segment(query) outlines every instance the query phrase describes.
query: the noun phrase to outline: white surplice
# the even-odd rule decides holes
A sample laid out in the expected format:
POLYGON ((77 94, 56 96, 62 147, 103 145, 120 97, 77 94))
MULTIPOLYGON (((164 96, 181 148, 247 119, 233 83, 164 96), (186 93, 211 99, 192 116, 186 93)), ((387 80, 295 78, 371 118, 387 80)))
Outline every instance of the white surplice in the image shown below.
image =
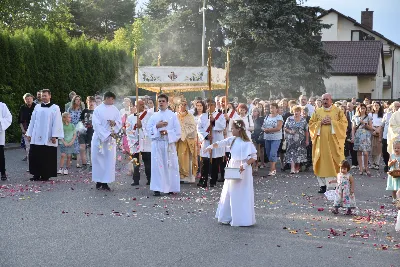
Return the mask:
MULTIPOLYGON (((221 195, 216 214, 217 221, 224 223, 230 223, 231 226, 250 226, 255 224, 254 195, 252 169, 251 165, 245 168, 241 175, 242 179, 240 180, 235 180, 225 179, 221 195)), ((238 168, 251 158, 257 159, 257 152, 252 142, 245 142, 239 137, 230 137, 217 143, 219 147, 224 147, 231 146, 231 158, 229 162, 228 167, 238 168), (232 147, 232 141, 236 138, 236 139, 232 147)))
POLYGON ((244 116, 246 117, 241 117, 239 114, 240 120, 243 120, 245 125, 246 133, 249 139, 251 139, 251 132, 254 131, 254 123, 252 118, 253 117, 248 114, 244 116))
POLYGON ((126 123, 126 134, 131 155, 133 155, 139 152, 139 138, 137 126, 136 127, 137 121, 137 116, 134 114, 132 114, 128 116, 126 123))
POLYGON ((116 140, 110 136, 113 133, 118 133, 122 126, 121 116, 119 110, 113 105, 106 105, 103 103, 95 108, 92 119, 94 133, 92 138, 91 147, 92 173, 92 182, 109 183, 115 181, 116 150, 116 140), (109 120, 115 121, 116 125, 113 127, 110 126, 109 120))
POLYGON ((0 102, 0 145, 5 145, 5 132, 11 124, 12 122, 12 116, 8 108, 5 103, 0 102))
POLYGON ((146 114, 141 121, 142 123, 142 127, 138 130, 139 138, 139 148, 141 152, 151 152, 151 138, 150 134, 147 129, 147 126, 150 119, 154 113, 154 108, 143 112, 139 113, 139 118, 142 117, 143 113, 146 112, 146 114))
POLYGON ((57 147, 59 142, 52 143, 51 139, 54 137, 60 139, 64 138, 63 126, 60 109, 58 105, 53 104, 49 107, 42 107, 40 104, 35 106, 28 129, 26 135, 31 137, 30 145, 41 145, 57 147))
POLYGON ((126 129, 128 144, 130 148, 130 153, 133 154, 140 152, 151 152, 151 137, 147 129, 147 125, 149 120, 154 113, 150 111, 145 111, 140 113, 138 116, 132 114, 127 118, 126 129), (142 118, 141 122, 143 127, 137 129, 137 122, 138 118, 142 118), (144 112, 147 113, 143 116, 144 112))
MULTIPOLYGON (((209 134, 209 130, 210 122, 208 113, 203 113, 198 120, 197 129, 199 141, 201 143, 200 154, 201 157, 210 158, 210 153, 205 153, 204 150, 210 145, 210 141, 205 139, 209 134)), ((214 143, 220 141, 224 139, 223 131, 225 130, 226 126, 226 122, 225 118, 222 113, 215 121, 215 124, 212 128, 212 142, 214 143)), ((225 156, 225 147, 217 148, 212 149, 212 158, 217 158, 225 156)), ((214 118, 217 118, 219 112, 216 111, 212 114, 214 118)))
POLYGON ((181 130, 179 121, 175 113, 167 109, 164 111, 159 111, 153 114, 147 124, 147 130, 152 139, 151 146, 151 177, 150 190, 167 193, 172 192, 180 192, 180 180, 178 159, 176 147, 176 142, 181 138, 181 130), (156 124, 162 121, 169 122, 168 123, 167 127, 157 129, 156 124), (168 134, 163 136, 159 132, 165 130, 166 130, 168 134))

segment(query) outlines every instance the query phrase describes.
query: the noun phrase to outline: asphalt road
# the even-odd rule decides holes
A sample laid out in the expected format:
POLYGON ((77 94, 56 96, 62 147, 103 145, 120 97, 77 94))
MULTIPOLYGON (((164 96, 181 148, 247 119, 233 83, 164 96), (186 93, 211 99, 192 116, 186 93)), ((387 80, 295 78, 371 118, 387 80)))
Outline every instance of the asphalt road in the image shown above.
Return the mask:
POLYGON ((30 182, 26 162, 22 162, 23 152, 19 150, 7 150, 6 157, 9 181, 0 183, 0 267, 32 266, 227 266, 400 266, 400 234, 394 231, 395 218, 397 213, 385 188, 386 180, 383 172, 373 171, 373 177, 356 176, 356 199, 358 208, 355 216, 333 215, 329 210, 332 203, 316 192, 318 188, 316 180, 311 173, 302 173, 295 177, 283 172, 272 178, 264 177, 266 169, 254 181, 255 185, 256 225, 252 227, 232 227, 218 224, 214 217, 222 185, 209 190, 200 189, 193 185, 183 185, 180 194, 154 198, 143 178, 139 187, 131 187, 131 178, 126 175, 123 160, 118 161, 117 181, 111 185, 112 192, 98 191, 89 180, 89 171, 80 172, 74 168, 69 176, 60 176, 50 182, 30 182))

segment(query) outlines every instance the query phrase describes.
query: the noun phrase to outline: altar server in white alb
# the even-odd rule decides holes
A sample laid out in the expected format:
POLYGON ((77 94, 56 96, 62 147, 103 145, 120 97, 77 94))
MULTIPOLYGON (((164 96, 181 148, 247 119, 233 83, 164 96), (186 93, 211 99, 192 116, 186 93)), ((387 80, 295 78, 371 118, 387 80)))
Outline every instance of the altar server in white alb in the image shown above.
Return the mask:
POLYGON ((29 170, 33 177, 29 180, 34 181, 46 181, 53 177, 57 177, 57 153, 58 139, 64 138, 63 126, 61 114, 59 106, 50 102, 51 98, 51 92, 47 89, 42 89, 41 99, 42 103, 35 106, 28 129, 26 134, 29 142, 30 142, 29 161, 29 170))
POLYGON ((5 165, 5 157, 4 153, 5 137, 5 132, 12 122, 12 116, 8 108, 5 103, 0 102, 0 166, 1 180, 7 180, 6 170, 5 165))
POLYGON ((231 148, 231 158, 228 164, 228 167, 235 168, 239 168, 241 179, 235 180, 229 178, 227 173, 225 179, 221 195, 216 214, 216 218, 218 218, 218 222, 225 224, 229 224, 232 226, 250 226, 255 224, 254 195, 252 169, 251 165, 257 160, 257 151, 250 139, 246 133, 246 126, 243 120, 235 120, 233 123, 232 132, 233 136, 213 144, 206 148, 206 153, 213 149, 230 146, 231 148))
POLYGON ((197 126, 198 136, 199 141, 201 144, 200 152, 201 162, 201 179, 197 185, 206 189, 208 182, 210 160, 210 156, 212 158, 210 187, 214 187, 217 183, 218 173, 222 163, 225 152, 225 148, 219 148, 213 149, 211 154, 203 151, 210 145, 210 140, 212 144, 213 143, 224 139, 224 131, 226 127, 226 121, 222 113, 215 109, 217 104, 212 100, 208 100, 208 114, 203 114, 200 118, 197 126))
POLYGON ((154 191, 154 196, 160 196, 160 192, 172 194, 176 192, 180 192, 180 180, 178 159, 176 147, 176 142, 181 138, 181 128, 177 117, 175 113, 168 109, 168 95, 162 94, 158 97, 159 111, 155 113, 150 119, 147 126, 147 131, 149 132, 152 139, 151 162, 151 177, 150 190, 154 191))
POLYGON ((93 114, 92 121, 94 133, 92 138, 91 147, 92 173, 92 181, 96 182, 96 189, 110 190, 108 183, 115 181, 116 148, 116 142, 117 134, 120 130, 122 126, 121 116, 119 110, 114 106, 115 94, 111 92, 106 92, 103 99, 103 103, 96 107, 93 114))
POLYGON ((132 186, 136 186, 139 185, 140 175, 139 153, 141 154, 145 169, 145 173, 147 178, 147 185, 150 185, 151 177, 151 139, 147 130, 147 124, 149 120, 153 113, 151 110, 145 110, 145 105, 143 100, 139 99, 137 106, 138 114, 132 114, 128 117, 126 129, 130 153, 133 158, 133 181, 132 186))

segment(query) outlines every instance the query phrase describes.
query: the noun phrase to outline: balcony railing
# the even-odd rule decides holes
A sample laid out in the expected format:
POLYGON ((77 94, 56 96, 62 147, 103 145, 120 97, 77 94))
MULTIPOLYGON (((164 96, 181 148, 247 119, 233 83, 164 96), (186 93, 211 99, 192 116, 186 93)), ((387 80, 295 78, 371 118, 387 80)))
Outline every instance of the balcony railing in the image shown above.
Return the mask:
POLYGON ((390 89, 392 85, 391 83, 391 79, 390 75, 386 75, 388 76, 383 77, 383 89, 390 89))

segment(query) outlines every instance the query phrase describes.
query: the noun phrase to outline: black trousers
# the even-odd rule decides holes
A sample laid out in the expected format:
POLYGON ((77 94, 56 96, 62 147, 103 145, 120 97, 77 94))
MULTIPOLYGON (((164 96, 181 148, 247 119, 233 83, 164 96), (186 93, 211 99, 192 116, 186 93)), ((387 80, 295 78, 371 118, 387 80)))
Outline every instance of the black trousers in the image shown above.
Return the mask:
POLYGON ((352 161, 351 165, 354 166, 358 166, 357 150, 356 152, 354 149, 354 143, 349 142, 345 141, 348 143, 349 150, 352 160, 352 161))
POLYGON ((31 143, 29 154, 29 169, 30 173, 36 177, 40 177, 43 179, 48 179, 51 177, 57 177, 57 147, 42 145, 32 145, 31 143))
MULTIPOLYGON (((146 177, 149 183, 151 180, 151 153, 149 152, 141 152, 143 162, 144 162, 145 171, 146 177)), ((139 153, 137 153, 133 155, 133 158, 136 158, 137 160, 138 165, 135 166, 134 164, 133 168, 133 181, 135 182, 139 182, 140 178, 140 173, 139 168, 140 170, 139 157, 139 153)))
POLYGON ((217 182, 219 170, 222 161, 222 157, 218 158, 213 158, 212 160, 212 164, 211 164, 210 163, 210 159, 208 158, 202 157, 201 164, 201 178, 199 182, 202 185, 206 186, 208 183, 208 178, 210 171, 210 165, 211 165, 211 178, 210 183, 211 185, 215 185, 217 182))
POLYGON ((390 155, 387 150, 387 139, 382 139, 382 155, 384 160, 385 166, 388 166, 388 162, 390 157, 390 155))
POLYGON ((0 145, 0 171, 1 175, 5 175, 6 171, 5 166, 5 158, 4 149, 4 145, 0 145))

